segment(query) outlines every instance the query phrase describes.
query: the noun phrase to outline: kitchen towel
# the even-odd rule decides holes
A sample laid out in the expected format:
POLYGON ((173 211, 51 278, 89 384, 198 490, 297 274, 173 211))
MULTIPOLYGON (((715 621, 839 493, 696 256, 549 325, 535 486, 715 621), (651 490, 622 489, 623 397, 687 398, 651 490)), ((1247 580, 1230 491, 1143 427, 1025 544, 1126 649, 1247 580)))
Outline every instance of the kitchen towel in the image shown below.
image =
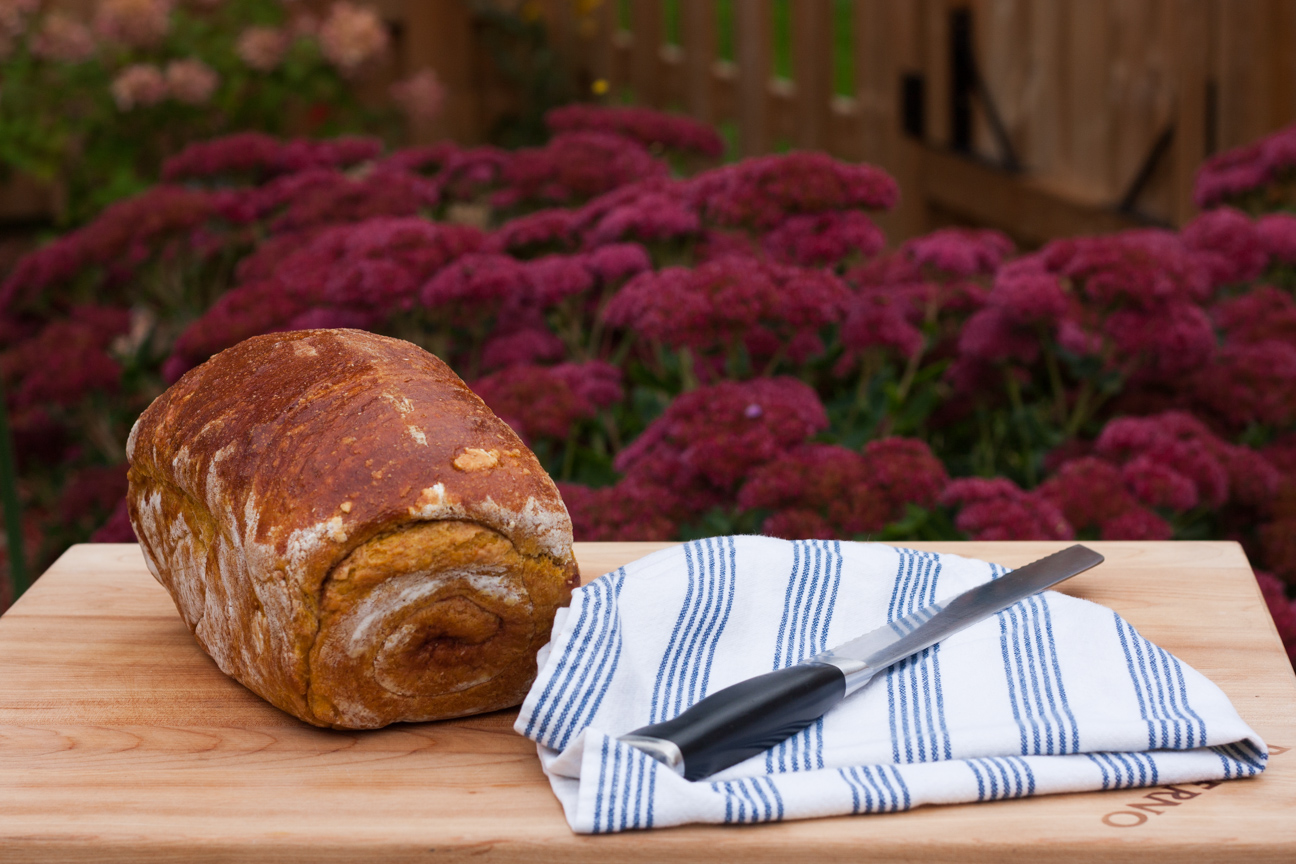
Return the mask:
POLYGON ((973 802, 1072 791, 1125 788, 1254 776, 1264 770, 1268 750, 1219 689, 1199 673, 1148 641, 1109 608, 1051 591, 1033 596, 891 667, 790 740, 704 780, 691 783, 615 737, 644 725, 673 718, 709 693, 752 676, 787 666, 1009 571, 978 560, 867 543, 783 540, 746 536, 709 538, 666 549, 598 578, 575 593, 570 608, 560 610, 515 728, 538 744, 542 765, 574 831, 600 833, 693 823, 739 823, 904 810, 926 804, 973 802))

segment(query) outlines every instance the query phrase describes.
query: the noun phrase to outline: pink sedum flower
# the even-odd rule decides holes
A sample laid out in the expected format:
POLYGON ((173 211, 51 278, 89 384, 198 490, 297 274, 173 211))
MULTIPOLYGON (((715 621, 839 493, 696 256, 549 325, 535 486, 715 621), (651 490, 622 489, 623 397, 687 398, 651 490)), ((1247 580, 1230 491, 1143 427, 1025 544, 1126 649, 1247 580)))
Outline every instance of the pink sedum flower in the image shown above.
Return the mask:
POLYGON ((892 351, 903 357, 911 355, 924 345, 924 336, 908 319, 904 306, 885 291, 862 292, 847 304, 845 321, 841 331, 842 344, 852 352, 861 353, 871 348, 879 348, 892 351))
POLYGON ((732 231, 709 228, 702 231, 694 248, 695 259, 697 263, 702 263, 728 257, 743 257, 758 258, 766 254, 746 231, 732 231))
POLYGON ((1206 208, 1263 185, 1271 179, 1272 172, 1264 157, 1263 147, 1257 143, 1248 146, 1223 152, 1208 159, 1199 167, 1194 188, 1194 201, 1199 207, 1206 208))
POLYGON ((1104 323, 1103 329, 1117 349, 1126 357, 1138 360, 1137 374, 1146 379, 1159 380, 1173 380, 1207 365, 1216 353, 1217 339, 1209 317, 1201 307, 1186 303, 1170 304, 1157 312, 1149 312, 1138 309, 1122 309, 1110 315, 1104 323))
POLYGON ((913 438, 889 437, 869 442, 865 445, 863 456, 870 483, 886 501, 889 509, 889 522, 899 519, 909 503, 928 509, 937 503, 950 481, 943 465, 925 442, 913 438))
POLYGON ((165 72, 167 90, 172 98, 182 103, 197 106, 207 104, 218 87, 220 79, 216 72, 200 60, 190 59, 173 61, 167 65, 165 72))
POLYGON ((764 268, 777 287, 777 295, 769 315, 772 324, 785 324, 794 328, 815 330, 825 325, 841 321, 852 298, 851 290, 840 278, 828 270, 766 264, 764 268))
POLYGON ((529 281, 526 267, 511 257, 489 253, 474 253, 466 255, 436 274, 419 292, 419 299, 424 306, 433 308, 453 304, 460 304, 471 307, 490 308, 506 300, 520 296, 528 289, 529 281))
POLYGON ((110 88, 113 99, 120 111, 128 112, 137 108, 155 106, 166 98, 168 91, 166 79, 161 69, 151 64, 134 64, 123 69, 111 83, 110 88))
POLYGON ((111 340, 129 330, 129 310, 103 307, 84 306, 73 308, 70 318, 57 320, 44 326, 39 332, 0 355, 0 368, 8 382, 7 386, 13 408, 22 409, 50 403, 66 407, 72 406, 93 391, 113 392, 118 388, 122 369, 108 352, 111 340))
POLYGON ((1125 464, 1121 469, 1122 477, 1128 487, 1139 500, 1152 507, 1161 507, 1177 511, 1188 511, 1198 504, 1198 492, 1194 482, 1171 467, 1145 454, 1136 457, 1125 464))
POLYGON ((1023 325, 1055 324, 1069 311, 1070 301, 1061 282, 1055 275, 1041 272, 1025 272, 1001 271, 995 280, 993 287, 987 299, 987 308, 999 310, 1014 322, 1023 325))
POLYGON ((1109 540, 1159 541, 1172 539, 1173 529, 1171 525, 1154 512, 1142 507, 1133 507, 1101 524, 1100 539, 1109 540))
POLYGON ((1288 265, 1296 264, 1296 215, 1284 212, 1266 214, 1258 220, 1256 229, 1265 251, 1271 258, 1288 265))
POLYGON ((797 379, 782 377, 739 382, 727 381, 682 394, 649 428, 619 454, 614 466, 630 475, 642 466, 676 464, 685 475, 691 472, 706 481, 713 489, 731 490, 754 468, 778 457, 828 425, 827 414, 812 388, 797 379))
POLYGON ((905 242, 900 251, 917 263, 949 275, 964 278, 981 275, 992 275, 1015 248, 1013 242, 1001 232, 986 229, 980 230, 951 228, 939 230, 905 242))
POLYGON ((885 236, 872 220, 863 212, 851 211, 793 215, 764 235, 761 242, 764 249, 774 260, 808 267, 835 265, 850 257, 871 258, 885 247, 885 236))
POLYGON ((706 263, 694 268, 670 267, 658 272, 643 272, 624 286, 605 308, 603 318, 610 325, 632 329, 646 338, 674 345, 709 348, 737 339, 773 308, 778 298, 777 287, 758 263, 749 259, 730 258, 706 263))
POLYGON ((158 45, 170 29, 170 15, 174 4, 173 0, 100 0, 95 14, 94 27, 99 36, 108 41, 134 48, 148 48, 158 45))
POLYGON ((577 395, 600 408, 605 408, 624 400, 623 376, 620 369, 604 361, 595 360, 582 363, 562 363, 550 368, 551 374, 563 380, 577 395))
POLYGON ((706 216, 718 224, 732 227, 747 226, 763 232, 773 229, 789 215, 852 209, 890 209, 898 200, 898 187, 893 179, 882 170, 871 165, 846 163, 820 152, 794 152, 789 154, 755 157, 695 176, 689 183, 690 194, 704 209, 706 216))
POLYGON ((670 114, 643 107, 612 107, 575 104, 552 109, 545 116, 545 123, 553 133, 584 131, 609 132, 633 139, 646 146, 693 152, 710 157, 717 157, 723 153, 725 143, 711 126, 684 116, 670 114))
POLYGON ((1214 285, 1219 286, 1250 281, 1261 275, 1268 265, 1269 254, 1256 222, 1235 208, 1222 207, 1205 212, 1191 221, 1181 233, 1186 245, 1196 253, 1203 267, 1207 270, 1214 285))
POLYGON ((516 365, 531 365, 559 360, 565 355, 565 347, 560 339, 547 329, 537 326, 496 334, 486 341, 482 350, 482 366, 487 370, 516 365))
POLYGON ((651 260, 644 246, 633 243, 617 243, 600 247, 587 254, 584 258, 585 266, 599 279, 606 283, 618 282, 651 269, 651 260))
POLYGON ((697 213, 676 195, 660 192, 646 191, 633 199, 610 209, 585 233, 586 246, 597 246, 623 240, 634 240, 644 242, 670 240, 696 234, 702 227, 697 213))
MULTIPOLYGON (((505 188, 492 196, 492 202, 498 207, 508 207, 525 201, 562 202, 591 198, 644 180, 665 179, 668 169, 664 163, 654 158, 643 146, 632 140, 616 135, 598 132, 572 132, 556 135, 545 147, 522 149, 514 152, 504 163, 501 174, 505 188)), ((641 190, 635 189, 625 193, 641 195, 641 190)))
POLYGON ((566 376, 546 367, 520 365, 509 367, 481 378, 471 386, 496 414, 512 423, 519 423, 522 428, 514 430, 528 440, 539 438, 565 439, 574 423, 595 416, 597 409, 594 403, 574 389, 566 376))
POLYGON ((427 123, 433 121, 439 117, 444 107, 446 96, 446 89, 434 71, 429 68, 424 68, 405 79, 392 84, 389 93, 395 103, 410 121, 418 123, 427 123))
POLYGON ((561 482, 557 484, 572 520, 575 539, 581 541, 663 541, 673 539, 679 527, 678 520, 668 515, 678 504, 673 496, 659 487, 623 481, 613 486, 594 489, 577 484, 561 482))
POLYGON ((550 306, 563 300, 589 291, 594 286, 594 278, 580 256, 550 255, 525 263, 524 267, 529 291, 528 296, 541 306, 550 306))
POLYGON ((158 185, 137 196, 111 204, 93 222, 24 257, 18 264, 0 289, 0 309, 11 312, 42 303, 41 295, 93 268, 98 272, 101 288, 117 285, 129 278, 137 266, 154 257, 174 251, 181 238, 188 239, 193 231, 214 215, 213 199, 205 192, 167 185, 158 185))
POLYGON ((130 519, 128 501, 126 497, 122 496, 105 523, 91 535, 90 542, 97 543, 133 543, 138 541, 130 519))
POLYGON ((752 471, 739 492, 737 501, 740 507, 769 509, 775 511, 763 524, 763 533, 792 539, 797 537, 844 538, 873 533, 903 517, 907 504, 929 507, 935 503, 948 481, 943 467, 924 443, 912 439, 890 438, 869 443, 862 454, 836 445, 805 444, 752 471))
POLYGON ((382 316, 398 308, 410 308, 420 286, 431 276, 456 259, 474 251, 481 242, 480 233, 465 226, 429 222, 416 217, 395 218, 381 217, 326 229, 298 251, 285 257, 274 269, 274 275, 296 294, 317 302, 360 309, 382 316))
MULTIPOLYGON (((1096 454, 1123 463, 1143 458, 1167 467, 1192 482, 1199 502, 1218 509, 1229 499, 1230 479, 1220 452, 1229 446, 1214 435, 1201 422, 1191 415, 1180 411, 1170 411, 1147 417, 1122 417, 1108 422, 1095 443, 1096 454)), ((1166 501, 1171 492, 1154 488, 1153 478, 1149 474, 1145 494, 1166 501)), ((1180 504, 1187 500, 1186 496, 1178 500, 1180 504)), ((1163 487, 1167 481, 1157 480, 1163 487)))
POLYGON ((1039 262, 1050 272, 1069 278, 1083 286, 1083 295, 1101 307, 1133 306, 1153 310, 1171 302, 1203 302, 1211 293, 1210 274, 1178 235, 1157 229, 1139 229, 1106 236, 1071 238, 1052 242, 1039 253, 1039 262))
POLYGON ((575 216, 573 211, 563 208, 549 208, 507 221, 494 232, 489 242, 491 250, 520 255, 537 248, 556 247, 562 249, 571 249, 575 244, 575 216))
POLYGON ((949 506, 960 506, 955 525, 961 531, 968 533, 973 540, 1063 540, 1074 538, 1074 530, 1059 509, 1043 496, 1024 491, 1005 478, 962 478, 950 482, 941 497, 941 502, 949 506))
POLYGON ((1229 501, 1245 506, 1265 510, 1272 504, 1282 485, 1283 478, 1277 467, 1268 459, 1267 455, 1244 446, 1225 445, 1217 449, 1216 455, 1223 465, 1229 479, 1229 501))
POLYGON ((276 234, 315 229, 333 224, 362 221, 370 218, 415 216, 440 202, 440 186, 427 178, 396 171, 357 172, 351 175, 335 170, 314 168, 280 176, 247 194, 245 204, 255 217, 268 220, 272 231, 276 234))
POLYGON ((1199 207, 1205 208, 1246 195, 1270 183, 1296 166, 1296 126, 1288 126, 1254 143, 1217 154, 1206 160, 1198 170, 1194 191, 1194 200, 1199 207))
POLYGON ((280 65, 290 45, 290 35, 280 28, 253 26, 244 30, 236 40, 235 49, 239 57, 249 68, 259 72, 271 72, 280 65))
POLYGON ((1296 347, 1285 341, 1270 339, 1252 344, 1227 344, 1219 352, 1215 363, 1199 372, 1191 383, 1191 389, 1197 403, 1231 427, 1241 429, 1254 423, 1283 427, 1296 423, 1296 347))
POLYGON ((31 50, 34 56, 42 59, 63 63, 82 63, 95 55, 97 47, 94 37, 89 28, 75 19, 55 10, 46 16, 31 43, 31 50))
POLYGON ((789 508, 773 513, 762 523, 762 531, 764 535, 791 540, 808 539, 833 539, 841 536, 843 530, 816 511, 808 508, 789 508))
POLYGON ((958 347, 959 353, 971 360, 983 363, 1015 362, 1025 364, 1033 364, 1039 355, 1040 347, 1039 334, 1032 328, 1024 326, 1011 314, 996 308, 986 308, 976 313, 966 322, 959 336, 958 347))
POLYGON ((188 326, 177 339, 171 356, 163 366, 164 380, 173 384, 184 372, 218 352, 250 337, 286 329, 287 323, 310 308, 310 303, 288 293, 279 281, 269 279, 241 285, 225 293, 197 320, 188 326))
POLYGON ((1120 468, 1105 460, 1094 457, 1081 457, 1067 462, 1039 486, 1036 493, 1058 507, 1071 525, 1078 530, 1098 527, 1137 505, 1126 486, 1120 468))
POLYGON ((71 477, 63 488, 57 507, 60 520, 65 525, 74 524, 88 517, 110 513, 125 496, 128 490, 127 467, 125 463, 112 466, 94 466, 80 469, 71 477))
POLYGON ((797 537, 811 525, 819 538, 847 537, 881 530, 889 520, 890 508, 884 496, 869 486, 866 465, 859 453, 840 446, 808 444, 795 449, 752 471, 738 494, 738 505, 746 509, 762 508, 777 511, 763 524, 763 532, 774 536, 797 537))
MULTIPOLYGON (((167 181, 210 179, 249 179, 258 183, 279 175, 311 171, 315 169, 342 168, 372 160, 383 151, 381 140, 354 136, 319 140, 300 139, 284 141, 263 133, 244 132, 190 144, 163 164, 163 178, 167 181)), ((239 196, 260 216, 281 202, 276 199, 276 189, 239 196)), ((307 180, 337 180, 335 174, 311 175, 307 180)))
POLYGON ((318 38, 321 51, 325 58, 344 74, 354 73, 368 61, 376 57, 387 49, 389 39, 386 27, 374 9, 343 0, 332 5, 326 18, 319 27, 318 38))
POLYGON ((1244 294, 1218 302, 1211 311, 1215 323, 1225 332, 1227 343, 1253 345, 1270 340, 1296 345, 1296 303, 1291 294, 1269 285, 1260 285, 1249 290, 1244 294))

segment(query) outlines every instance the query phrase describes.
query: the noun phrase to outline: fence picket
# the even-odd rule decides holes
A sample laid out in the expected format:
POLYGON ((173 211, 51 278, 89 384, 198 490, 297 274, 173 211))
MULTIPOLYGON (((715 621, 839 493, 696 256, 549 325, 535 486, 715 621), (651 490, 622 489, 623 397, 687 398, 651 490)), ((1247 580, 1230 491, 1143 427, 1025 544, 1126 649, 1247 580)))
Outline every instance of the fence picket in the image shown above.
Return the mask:
POLYGON ((832 92, 833 59, 832 0, 792 0, 793 62, 795 90, 796 144, 804 148, 822 148, 826 146, 831 118, 830 111, 832 92))
POLYGON ((684 103, 692 116, 704 122, 712 123, 716 121, 714 102, 714 67, 717 54, 717 9, 714 0, 689 0, 684 4, 682 30, 685 94, 684 103))
POLYGON ((756 155, 768 152, 771 140, 770 123, 771 38, 772 34, 770 0, 743 0, 735 5, 736 46, 738 81, 737 91, 740 146, 743 155, 756 155))
POLYGON ((661 107, 663 103, 662 71, 660 58, 663 41, 663 12, 661 0, 632 0, 631 15, 633 41, 631 49, 631 86, 639 103, 653 107, 661 107))
MULTIPOLYGON (((1190 192, 1197 167, 1209 151, 1250 141, 1296 118, 1296 7, 1290 0, 778 0, 781 16, 790 11, 792 80, 774 80, 774 0, 669 0, 674 44, 665 45, 667 0, 619 0, 599 6, 596 34, 585 38, 560 18, 577 14, 569 2, 543 1, 558 49, 582 53, 583 62, 566 64, 592 81, 605 80, 613 92, 628 85, 639 104, 685 110, 695 118, 735 129, 740 153, 754 156, 785 145, 825 149, 843 158, 869 160, 895 174, 905 192, 900 211, 883 219, 894 238, 908 236, 949 218, 974 218, 938 210, 959 197, 932 189, 932 171, 950 181, 959 164, 934 151, 951 143, 951 14, 971 10, 975 61, 984 87, 973 98, 972 154, 992 164, 1000 160, 1002 146, 986 122, 986 99, 991 99, 1026 173, 995 179, 980 168, 956 179, 968 190, 991 182, 1028 185, 1033 207, 1056 206, 1052 224, 1119 224, 1108 216, 1141 172, 1149 175, 1135 202, 1140 213, 1180 225, 1194 213, 1190 192), (900 84, 908 75, 911 95, 922 94, 923 143, 905 136, 900 84), (1173 135, 1155 171, 1144 172, 1156 142, 1172 126, 1173 135), (841 72, 833 54, 849 44, 851 73, 841 72)), ((444 128, 470 141, 490 120, 486 109, 456 102, 459 87, 452 86, 444 128)), ((430 42, 434 24, 446 16, 429 14, 426 4, 406 0, 411 60, 431 56, 413 43, 430 42)), ((437 67, 450 84, 470 89, 470 64, 449 48, 437 67)), ((1010 202, 1012 197, 987 188, 984 200, 1010 202)), ((1039 226, 1020 226, 1025 237, 1039 226)))

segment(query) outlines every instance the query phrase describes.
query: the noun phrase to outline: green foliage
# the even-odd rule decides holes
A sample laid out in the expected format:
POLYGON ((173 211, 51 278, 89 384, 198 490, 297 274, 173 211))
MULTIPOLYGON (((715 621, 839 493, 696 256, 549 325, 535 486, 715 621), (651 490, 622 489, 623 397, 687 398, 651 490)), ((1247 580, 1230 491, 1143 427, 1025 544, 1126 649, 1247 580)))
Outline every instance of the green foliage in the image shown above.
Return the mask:
POLYGON ((162 161, 189 143, 235 131, 256 130, 279 135, 304 134, 325 136, 363 131, 393 138, 400 134, 399 118, 390 108, 370 108, 357 97, 352 82, 326 60, 317 41, 304 34, 292 39, 279 62, 266 72, 253 69, 238 55, 237 40, 249 26, 287 27, 286 7, 276 0, 228 0, 210 11, 174 9, 165 37, 155 45, 140 48, 100 40, 88 60, 42 58, 34 48, 39 21, 29 21, 29 30, 0 64, 0 165, 5 173, 19 172, 56 183, 63 201, 58 221, 70 225, 83 223, 108 204, 139 193, 156 182, 162 161), (198 60, 216 74, 219 83, 210 98, 195 106, 167 96, 155 104, 123 109, 113 100, 112 81, 131 65, 148 64, 160 69, 177 60, 198 60))

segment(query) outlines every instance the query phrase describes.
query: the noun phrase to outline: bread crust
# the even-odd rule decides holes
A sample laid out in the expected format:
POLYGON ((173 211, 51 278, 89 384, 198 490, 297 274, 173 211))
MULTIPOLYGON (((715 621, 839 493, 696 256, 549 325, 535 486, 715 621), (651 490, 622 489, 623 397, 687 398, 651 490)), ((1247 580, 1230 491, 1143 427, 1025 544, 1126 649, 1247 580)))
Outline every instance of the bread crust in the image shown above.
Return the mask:
POLYGON ((236 345, 186 374, 139 417, 128 442, 131 519, 152 573, 170 591, 185 622, 222 670, 277 706, 312 724, 369 729, 399 720, 425 720, 499 708, 520 702, 535 672, 535 653, 547 639, 555 608, 568 602, 577 579, 569 517, 555 486, 529 450, 444 363, 411 343, 354 330, 311 330, 258 336, 236 345), (438 656, 460 671, 424 674, 400 664, 437 662, 438 656), (391 580, 405 580, 408 603, 391 594, 391 580), (367 603, 372 614, 357 637, 363 618, 348 612, 367 603), (357 566, 366 589, 355 589, 357 566))

